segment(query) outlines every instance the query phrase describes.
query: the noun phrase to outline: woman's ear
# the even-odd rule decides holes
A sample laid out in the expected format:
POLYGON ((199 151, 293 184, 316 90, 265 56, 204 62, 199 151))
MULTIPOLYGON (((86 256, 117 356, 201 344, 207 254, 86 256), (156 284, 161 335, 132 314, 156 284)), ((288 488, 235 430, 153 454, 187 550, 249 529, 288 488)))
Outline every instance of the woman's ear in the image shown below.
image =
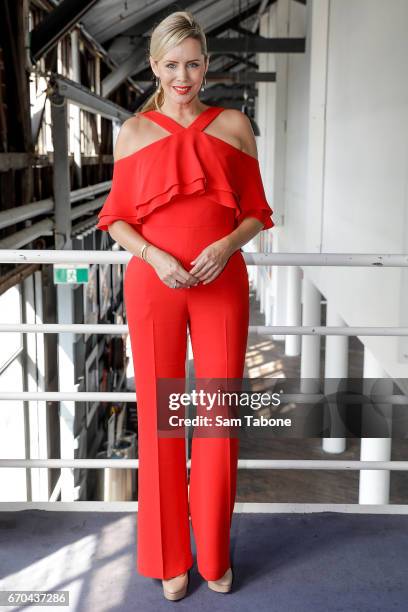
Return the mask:
POLYGON ((153 71, 154 75, 158 78, 159 75, 158 75, 156 71, 157 71, 157 67, 156 66, 157 62, 149 55, 149 59, 152 71, 153 71))

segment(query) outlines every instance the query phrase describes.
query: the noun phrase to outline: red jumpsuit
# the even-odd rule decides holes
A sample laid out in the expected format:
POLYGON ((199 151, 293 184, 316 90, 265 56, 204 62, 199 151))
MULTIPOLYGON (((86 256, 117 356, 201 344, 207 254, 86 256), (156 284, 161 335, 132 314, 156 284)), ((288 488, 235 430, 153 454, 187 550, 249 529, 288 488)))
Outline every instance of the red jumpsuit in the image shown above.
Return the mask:
MULTIPOLYGON (((230 530, 236 490, 239 439, 230 437, 192 437, 190 484, 188 495, 184 438, 165 438, 157 436, 156 383, 157 378, 184 378, 188 327, 192 345, 196 378, 243 378, 249 319, 248 273, 242 253, 238 249, 230 258, 218 278, 205 285, 173 289, 162 282, 151 265, 134 255, 127 265, 124 285, 126 310, 133 357, 137 396, 139 455, 138 485, 137 570, 144 576, 167 579, 183 573, 194 564, 190 544, 189 516, 196 543, 198 570, 205 580, 217 580, 230 566, 230 530)), ((245 217, 256 217, 264 223, 264 229, 273 227, 272 212, 265 197, 258 161, 225 141, 206 132, 205 128, 224 108, 211 107, 202 112, 187 129, 159 111, 146 111, 142 115, 163 127, 162 138, 115 162, 111 191, 99 214, 98 228, 106 231, 110 223, 118 219, 128 222, 149 242, 175 256, 187 271, 193 267, 192 261, 209 244, 232 232, 245 217)))

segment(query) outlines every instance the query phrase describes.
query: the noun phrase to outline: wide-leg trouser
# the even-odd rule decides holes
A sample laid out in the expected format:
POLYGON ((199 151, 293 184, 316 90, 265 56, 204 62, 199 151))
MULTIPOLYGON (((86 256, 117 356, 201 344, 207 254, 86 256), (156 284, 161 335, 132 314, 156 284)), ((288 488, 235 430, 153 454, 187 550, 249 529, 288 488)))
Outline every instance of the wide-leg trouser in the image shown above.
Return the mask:
MULTIPOLYGON (((218 277, 209 284, 174 290, 163 283, 151 265, 137 257, 130 259, 125 276, 125 299, 134 366, 138 415, 139 468, 138 475, 137 569, 140 574, 151 577, 167 579, 182 573, 194 564, 190 544, 189 515, 196 542, 198 570, 205 580, 215 580, 222 576, 230 565, 230 529, 236 492, 239 439, 235 437, 193 437, 191 455, 190 490, 188 495, 184 438, 165 438, 157 436, 156 382, 158 378, 184 378, 188 327, 190 332, 196 378, 243 378, 249 319, 249 294, 247 269, 242 253, 236 250, 218 277)), ((174 255, 187 270, 192 268, 191 262, 204 247, 230 233, 234 226, 233 210, 204 198, 195 196, 176 201, 153 212, 139 230, 148 241, 174 255)))

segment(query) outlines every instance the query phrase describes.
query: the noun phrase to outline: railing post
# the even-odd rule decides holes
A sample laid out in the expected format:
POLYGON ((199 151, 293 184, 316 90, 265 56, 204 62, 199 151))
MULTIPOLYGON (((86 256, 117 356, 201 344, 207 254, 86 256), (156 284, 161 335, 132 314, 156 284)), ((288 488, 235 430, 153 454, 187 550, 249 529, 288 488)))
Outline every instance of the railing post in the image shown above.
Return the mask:
MULTIPOLYGON (((349 343, 348 336, 336 336, 332 335, 325 338, 325 355, 324 376, 325 382, 324 394, 328 395, 338 390, 340 391, 339 384, 336 384, 336 389, 333 389, 333 385, 330 379, 334 379, 334 382, 347 379, 348 375, 348 349, 349 343)), ((322 450, 329 453, 341 453, 345 451, 346 447, 346 438, 342 437, 337 438, 329 437, 322 440, 322 450)), ((345 326, 345 322, 338 313, 333 300, 327 300, 326 313, 326 326, 345 326)), ((338 419, 337 407, 329 407, 332 419, 338 419)))
POLYGON ((53 152, 53 192, 55 211, 55 249, 71 249, 71 213, 69 159, 68 154, 68 133, 67 110, 67 101, 64 97, 54 94, 50 97, 51 101, 51 108, 53 152))
MULTIPOLYGON (((67 99, 54 93, 51 100, 52 134, 54 154, 53 183, 55 210, 55 248, 59 250, 66 250, 71 249, 71 217, 70 184, 67 118, 67 99)), ((75 389, 74 346, 75 334, 67 333, 58 335, 58 390, 75 389)), ((59 410, 60 418, 60 449, 62 458, 74 458, 74 436, 75 402, 69 401, 61 401, 59 410)), ((57 284, 57 317, 58 323, 73 323, 73 285, 57 284)), ((61 474, 61 501, 74 501, 74 471, 70 468, 63 468, 61 474)))
MULTIPOLYGON (((390 479, 390 472, 385 470, 360 470, 359 491, 359 504, 389 504, 390 479)), ((364 348, 364 391, 366 396, 369 397, 373 390, 373 386, 379 378, 381 380, 380 393, 392 391, 394 382, 390 379, 386 382, 388 375, 366 346, 364 348)), ((391 460, 391 448, 392 440, 390 436, 389 438, 361 438, 360 460, 365 461, 387 461, 391 460)), ((385 417, 392 417, 392 405, 376 405, 377 411, 385 417)), ((363 405, 362 412, 362 429, 364 432, 364 421, 367 415, 363 405)))

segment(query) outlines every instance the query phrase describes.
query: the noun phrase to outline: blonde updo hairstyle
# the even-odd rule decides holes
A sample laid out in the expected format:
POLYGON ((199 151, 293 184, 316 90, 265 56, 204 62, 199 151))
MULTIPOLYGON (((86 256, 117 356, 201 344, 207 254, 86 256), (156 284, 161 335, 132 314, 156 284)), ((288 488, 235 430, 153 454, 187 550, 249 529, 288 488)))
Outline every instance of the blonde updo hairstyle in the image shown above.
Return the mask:
MULTIPOLYGON (((189 37, 199 40, 201 47, 201 51, 207 61, 208 57, 206 39, 204 32, 200 25, 189 11, 177 11, 172 13, 165 18, 153 29, 150 40, 149 51, 150 56, 156 61, 160 61, 168 51, 179 44, 184 40, 189 37)), ((160 110, 164 100, 164 92, 160 82, 155 91, 137 111, 142 112, 149 110, 160 110)))

